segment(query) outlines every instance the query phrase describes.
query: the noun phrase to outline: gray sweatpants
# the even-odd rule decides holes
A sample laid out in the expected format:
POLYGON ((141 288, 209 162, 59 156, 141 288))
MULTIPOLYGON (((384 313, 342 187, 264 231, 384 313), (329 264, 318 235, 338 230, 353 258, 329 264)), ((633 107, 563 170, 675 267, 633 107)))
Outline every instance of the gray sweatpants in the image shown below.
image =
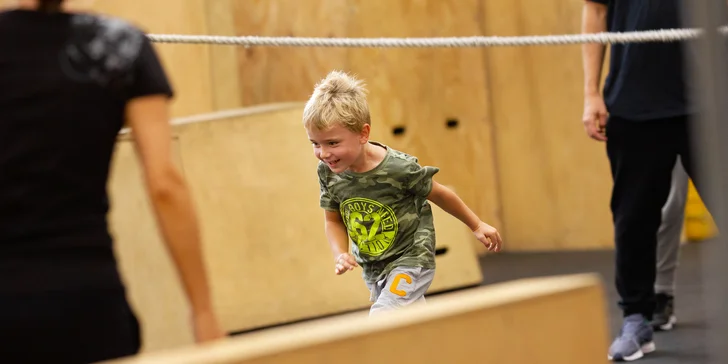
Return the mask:
POLYGON ((678 265, 680 245, 680 241, 683 225, 689 178, 683 167, 679 157, 673 170, 671 189, 667 200, 662 210, 662 221, 657 234, 657 258, 655 292, 674 295, 676 270, 678 265))
POLYGON ((383 279, 373 284, 367 283, 370 293, 370 301, 374 302, 370 309, 370 316, 383 312, 394 310, 407 305, 415 303, 424 303, 425 299, 424 295, 429 288, 434 278, 435 270, 416 267, 396 267, 383 279))

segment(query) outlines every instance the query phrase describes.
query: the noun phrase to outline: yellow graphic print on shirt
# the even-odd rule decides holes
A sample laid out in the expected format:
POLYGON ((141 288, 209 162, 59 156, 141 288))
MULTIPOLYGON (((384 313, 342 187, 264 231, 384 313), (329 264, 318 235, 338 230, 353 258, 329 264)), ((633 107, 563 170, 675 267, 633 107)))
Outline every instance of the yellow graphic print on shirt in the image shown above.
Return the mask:
POLYGON ((380 256, 390 248, 396 236, 398 228, 398 222, 395 213, 390 207, 373 200, 365 198, 352 198, 344 201, 341 205, 341 214, 346 225, 350 237, 357 245, 361 254, 372 256, 380 256))

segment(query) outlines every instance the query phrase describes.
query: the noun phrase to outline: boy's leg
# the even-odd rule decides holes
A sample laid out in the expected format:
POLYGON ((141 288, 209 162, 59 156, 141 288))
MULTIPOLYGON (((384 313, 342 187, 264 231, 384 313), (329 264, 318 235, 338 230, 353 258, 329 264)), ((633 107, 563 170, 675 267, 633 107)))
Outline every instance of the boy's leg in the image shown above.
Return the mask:
POLYGON ((657 234, 657 267, 655 288, 656 296, 656 306, 652 324, 655 329, 664 330, 670 330, 677 319, 674 314, 674 298, 676 270, 678 265, 680 245, 680 237, 682 232, 689 177, 685 171, 679 158, 673 170, 671 187, 667 202, 662 210, 662 222, 657 234))
POLYGON ((391 271, 384 282, 381 282, 381 290, 376 300, 370 310, 370 316, 380 313, 400 308, 415 303, 425 303, 424 295, 429 288, 434 278, 435 270, 416 267, 397 267, 391 271))
POLYGON ((611 116, 607 124, 607 152, 614 182, 611 200, 611 208, 614 222, 616 263, 615 272, 616 287, 621 299, 619 304, 623 311, 624 322, 619 335, 610 347, 608 358, 618 360, 633 360, 654 349, 653 330, 649 322, 652 318, 655 303, 654 290, 656 266, 657 232, 661 222, 661 211, 668 197, 672 172, 677 158, 677 151, 674 145, 675 133, 675 122, 671 120, 639 121, 626 120, 611 116))

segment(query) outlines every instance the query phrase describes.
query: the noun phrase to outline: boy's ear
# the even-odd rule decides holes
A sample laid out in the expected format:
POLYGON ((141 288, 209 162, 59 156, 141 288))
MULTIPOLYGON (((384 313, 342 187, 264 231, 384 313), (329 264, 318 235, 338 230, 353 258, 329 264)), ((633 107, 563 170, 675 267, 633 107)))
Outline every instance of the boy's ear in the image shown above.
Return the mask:
POLYGON ((362 144, 367 143, 369 138, 370 132, 370 126, 369 124, 365 124, 362 129, 360 133, 360 141, 362 144))

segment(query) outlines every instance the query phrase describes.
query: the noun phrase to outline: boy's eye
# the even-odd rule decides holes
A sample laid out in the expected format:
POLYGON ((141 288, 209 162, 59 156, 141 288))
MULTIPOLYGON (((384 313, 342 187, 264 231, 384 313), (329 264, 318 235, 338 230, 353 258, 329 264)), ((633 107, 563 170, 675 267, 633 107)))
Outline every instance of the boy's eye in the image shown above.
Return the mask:
POLYGON ((329 145, 333 145, 332 146, 337 144, 339 143, 335 141, 331 141, 330 143, 329 141, 329 145))

